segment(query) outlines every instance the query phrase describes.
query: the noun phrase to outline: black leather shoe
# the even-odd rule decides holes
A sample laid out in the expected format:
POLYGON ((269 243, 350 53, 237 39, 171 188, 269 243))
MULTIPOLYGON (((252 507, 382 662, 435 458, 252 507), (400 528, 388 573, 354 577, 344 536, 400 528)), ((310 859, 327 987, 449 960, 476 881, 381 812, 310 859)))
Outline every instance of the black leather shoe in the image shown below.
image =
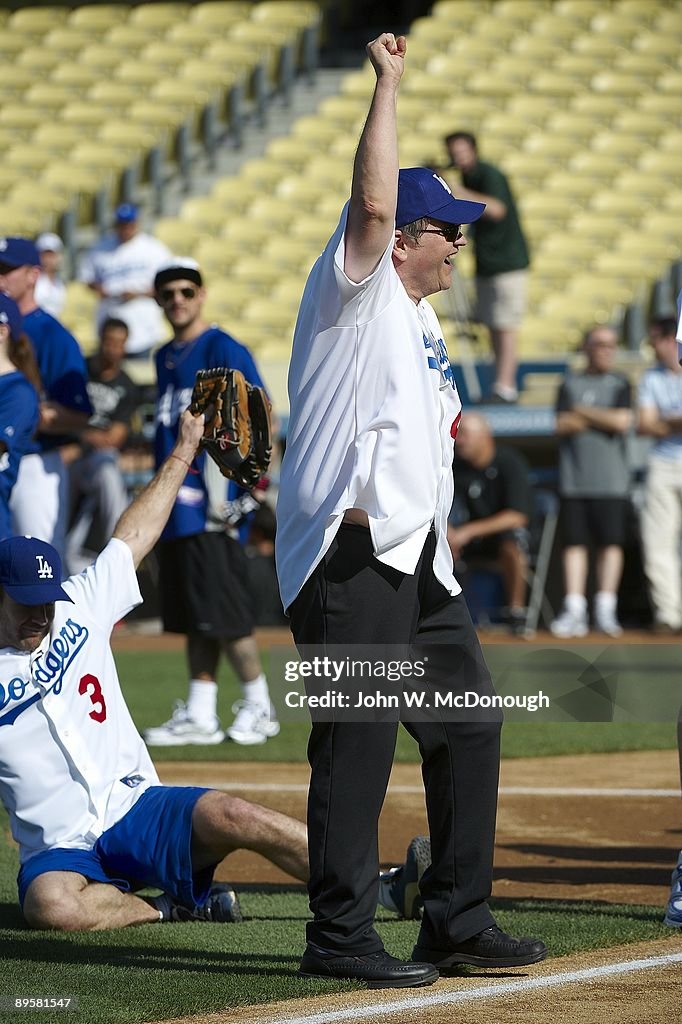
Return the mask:
POLYGON ((515 938, 503 932, 496 926, 491 926, 466 940, 451 946, 444 950, 437 950, 416 944, 412 956, 415 961, 432 963, 441 970, 463 963, 485 968, 506 968, 534 964, 544 960, 547 954, 547 948, 541 940, 528 938, 515 938))
POLYGON ((392 956, 384 950, 374 953, 357 956, 330 954, 316 947, 308 946, 302 958, 299 973, 302 977, 354 980, 366 982, 369 988, 391 988, 414 987, 429 985, 436 981, 439 976, 438 970, 430 963, 405 962, 392 956))

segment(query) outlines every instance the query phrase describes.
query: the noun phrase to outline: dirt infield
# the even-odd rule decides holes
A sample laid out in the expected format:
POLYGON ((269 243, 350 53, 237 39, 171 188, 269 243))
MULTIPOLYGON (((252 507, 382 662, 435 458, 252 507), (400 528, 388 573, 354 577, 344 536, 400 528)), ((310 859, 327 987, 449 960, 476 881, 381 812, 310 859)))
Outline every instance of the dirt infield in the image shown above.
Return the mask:
MULTIPOLYGON (((682 840, 677 759, 673 751, 658 751, 507 760, 503 762, 498 820, 494 894, 500 897, 597 900, 663 905, 671 869, 682 840)), ((159 769, 163 782, 199 784, 227 788, 240 795, 301 818, 305 816, 308 767, 300 764, 175 763, 161 763, 159 769)), ((400 863, 411 836, 427 829, 419 765, 396 764, 393 771, 380 826, 382 860, 386 863, 400 863)), ((278 882, 287 879, 276 867, 254 856, 238 853, 229 858, 229 878, 236 882, 278 882)))
MULTIPOLYGON (((494 896, 651 904, 663 908, 668 892, 670 872, 682 840, 677 759, 673 751, 521 759, 503 762, 498 823, 494 896)), ((192 1019, 194 1024, 330 1024, 381 1020, 392 1024, 448 1024, 456 1019, 471 1024, 554 1024, 563 1020, 578 1024, 664 1024, 680 1019, 679 977, 682 964, 682 935, 673 931, 665 940, 553 959, 531 969, 473 973, 440 981, 424 990, 361 992, 275 1003, 192 1019)), ((300 817, 304 816, 308 769, 303 764, 161 764, 162 781, 216 785, 300 817)), ((385 863, 400 861, 410 836, 427 828, 418 765, 395 764, 381 822, 381 853, 385 863)), ((248 854, 235 854, 220 873, 234 882, 279 882, 287 878, 273 866, 248 854)))

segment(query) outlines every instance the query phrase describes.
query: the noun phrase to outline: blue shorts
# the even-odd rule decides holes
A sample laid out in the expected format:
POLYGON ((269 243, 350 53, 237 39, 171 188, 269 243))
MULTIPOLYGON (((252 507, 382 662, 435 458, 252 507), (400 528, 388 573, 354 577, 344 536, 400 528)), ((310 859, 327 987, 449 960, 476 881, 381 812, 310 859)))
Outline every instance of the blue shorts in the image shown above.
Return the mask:
POLYGON ((126 815, 102 834, 91 850, 56 848, 34 855, 21 867, 18 877, 19 900, 22 906, 29 886, 37 876, 50 871, 72 871, 92 880, 112 884, 123 891, 148 887, 160 889, 185 906, 203 905, 209 893, 214 867, 194 873, 191 859, 192 815, 194 806, 207 789, 198 787, 177 787, 153 786, 146 790, 126 815))

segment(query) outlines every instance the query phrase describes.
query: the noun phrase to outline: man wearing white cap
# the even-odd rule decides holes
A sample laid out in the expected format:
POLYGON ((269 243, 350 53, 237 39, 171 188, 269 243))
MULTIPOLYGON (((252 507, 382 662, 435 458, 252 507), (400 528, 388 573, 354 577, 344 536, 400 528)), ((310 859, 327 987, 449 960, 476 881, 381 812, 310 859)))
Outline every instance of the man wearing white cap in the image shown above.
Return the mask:
POLYGON ((143 357, 166 336, 161 312, 154 298, 153 283, 156 271, 172 255, 163 243, 139 229, 139 212, 137 207, 129 202, 118 205, 115 214, 114 231, 105 235, 86 255, 82 263, 79 276, 100 298, 96 315, 97 334, 107 317, 121 319, 127 324, 129 332, 125 353, 130 357, 143 357))
POLYGON ((66 302, 66 287, 61 277, 60 272, 63 249, 63 242, 57 234, 51 232, 47 232, 40 235, 36 240, 36 246, 40 259, 41 272, 35 287, 35 297, 38 305, 56 318, 60 318, 66 302))

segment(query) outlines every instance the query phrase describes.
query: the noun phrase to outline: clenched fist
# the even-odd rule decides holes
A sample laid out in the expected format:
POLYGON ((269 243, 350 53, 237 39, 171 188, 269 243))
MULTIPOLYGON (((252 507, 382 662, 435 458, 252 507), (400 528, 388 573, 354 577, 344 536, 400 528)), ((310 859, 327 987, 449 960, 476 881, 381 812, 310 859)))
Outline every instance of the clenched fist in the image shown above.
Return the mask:
POLYGON ((395 37, 392 33, 382 33, 379 37, 367 44, 366 50, 370 60, 376 72, 378 78, 384 76, 391 76, 398 82, 403 73, 407 42, 404 36, 395 37))

